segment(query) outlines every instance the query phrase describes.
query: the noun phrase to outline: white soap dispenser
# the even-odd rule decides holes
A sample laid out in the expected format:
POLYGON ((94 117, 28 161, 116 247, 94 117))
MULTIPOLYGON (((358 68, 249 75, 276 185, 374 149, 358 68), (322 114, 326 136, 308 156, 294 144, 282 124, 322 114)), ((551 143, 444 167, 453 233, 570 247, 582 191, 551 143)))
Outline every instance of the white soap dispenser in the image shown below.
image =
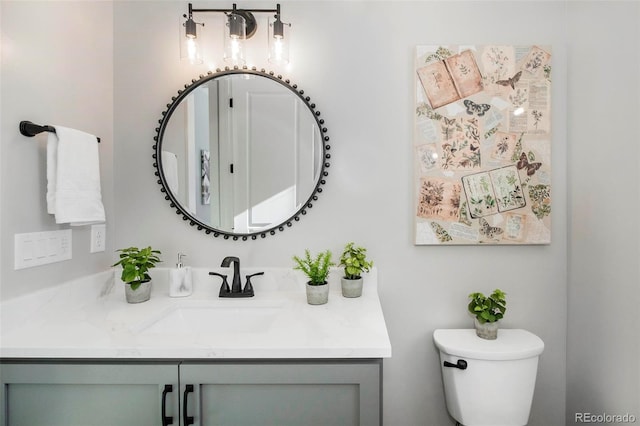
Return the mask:
POLYGON ((169 297, 184 297, 192 294, 193 289, 191 268, 183 266, 182 259, 186 255, 182 253, 178 253, 178 261, 175 269, 170 270, 169 283, 169 297))

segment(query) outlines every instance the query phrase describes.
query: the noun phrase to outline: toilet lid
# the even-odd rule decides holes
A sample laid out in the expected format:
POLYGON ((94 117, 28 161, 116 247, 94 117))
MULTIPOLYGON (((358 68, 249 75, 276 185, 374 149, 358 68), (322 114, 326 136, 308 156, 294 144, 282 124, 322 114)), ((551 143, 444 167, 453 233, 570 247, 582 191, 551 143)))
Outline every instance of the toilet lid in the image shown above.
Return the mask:
POLYGON ((474 359, 489 360, 511 360, 528 358, 538 356, 544 350, 544 342, 536 335, 526 330, 520 329, 498 329, 498 339, 492 340, 483 339, 477 336, 474 329, 439 329, 434 331, 433 338, 436 345, 442 352, 450 355, 474 359))

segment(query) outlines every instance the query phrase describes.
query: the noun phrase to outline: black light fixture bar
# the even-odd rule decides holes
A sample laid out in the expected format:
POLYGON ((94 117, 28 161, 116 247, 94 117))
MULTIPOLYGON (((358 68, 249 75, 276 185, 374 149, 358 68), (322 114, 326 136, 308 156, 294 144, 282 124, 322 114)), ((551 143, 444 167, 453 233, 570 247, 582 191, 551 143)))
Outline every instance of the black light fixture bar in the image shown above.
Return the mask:
POLYGON ((202 9, 192 8, 192 4, 189 2, 189 12, 208 12, 227 13, 240 12, 263 13, 279 13, 279 9, 280 5, 278 4, 276 9, 237 9, 236 4, 233 4, 233 9, 202 9))
POLYGON ((215 13, 223 13, 227 15, 237 14, 243 17, 246 20, 247 32, 246 38, 251 38, 255 32, 258 24, 253 16, 254 13, 273 13, 280 17, 280 4, 277 4, 276 9, 241 9, 237 8, 237 4, 234 3, 232 9, 225 9, 193 8, 192 3, 189 3, 189 17, 194 13, 206 13, 210 12, 215 13))

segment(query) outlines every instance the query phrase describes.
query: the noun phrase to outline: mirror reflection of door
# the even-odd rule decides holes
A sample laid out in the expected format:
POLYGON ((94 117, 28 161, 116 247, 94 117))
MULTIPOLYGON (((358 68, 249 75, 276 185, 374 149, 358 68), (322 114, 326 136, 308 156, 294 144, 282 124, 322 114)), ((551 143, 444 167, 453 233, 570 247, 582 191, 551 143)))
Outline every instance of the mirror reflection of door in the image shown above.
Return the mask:
MULTIPOLYGON (((212 152, 217 156, 218 147, 217 116, 217 83, 213 83, 199 87, 188 97, 176 107, 171 119, 171 126, 167 126, 162 143, 162 156, 163 174, 170 190, 183 209, 195 216, 204 218, 214 226, 220 226, 220 193, 217 181, 210 189, 212 194, 209 203, 204 203, 198 195, 202 193, 202 151, 212 152)), ((218 174, 218 165, 216 161, 209 161, 210 168, 209 172, 210 176, 218 174)))
POLYGON ((227 108, 231 105, 233 152, 233 173, 232 177, 234 192, 233 213, 234 221, 233 226, 234 232, 254 232, 284 221, 300 208, 313 190, 318 176, 316 167, 310 169, 309 164, 316 164, 320 142, 316 124, 307 107, 285 87, 277 83, 265 84, 263 79, 251 77, 227 81, 231 84, 232 103, 226 102, 227 108))

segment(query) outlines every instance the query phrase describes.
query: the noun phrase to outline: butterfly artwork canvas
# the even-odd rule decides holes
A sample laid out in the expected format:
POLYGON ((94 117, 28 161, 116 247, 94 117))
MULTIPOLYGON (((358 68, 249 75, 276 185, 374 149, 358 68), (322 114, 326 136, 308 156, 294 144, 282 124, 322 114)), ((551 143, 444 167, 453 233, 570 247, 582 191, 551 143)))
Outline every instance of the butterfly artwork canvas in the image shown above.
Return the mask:
POLYGON ((414 167, 414 245, 528 245, 549 244, 551 240, 551 217, 553 210, 551 178, 551 92, 552 48, 544 45, 444 45, 418 45, 415 50, 414 167), (425 127, 435 130, 426 134, 425 127))

